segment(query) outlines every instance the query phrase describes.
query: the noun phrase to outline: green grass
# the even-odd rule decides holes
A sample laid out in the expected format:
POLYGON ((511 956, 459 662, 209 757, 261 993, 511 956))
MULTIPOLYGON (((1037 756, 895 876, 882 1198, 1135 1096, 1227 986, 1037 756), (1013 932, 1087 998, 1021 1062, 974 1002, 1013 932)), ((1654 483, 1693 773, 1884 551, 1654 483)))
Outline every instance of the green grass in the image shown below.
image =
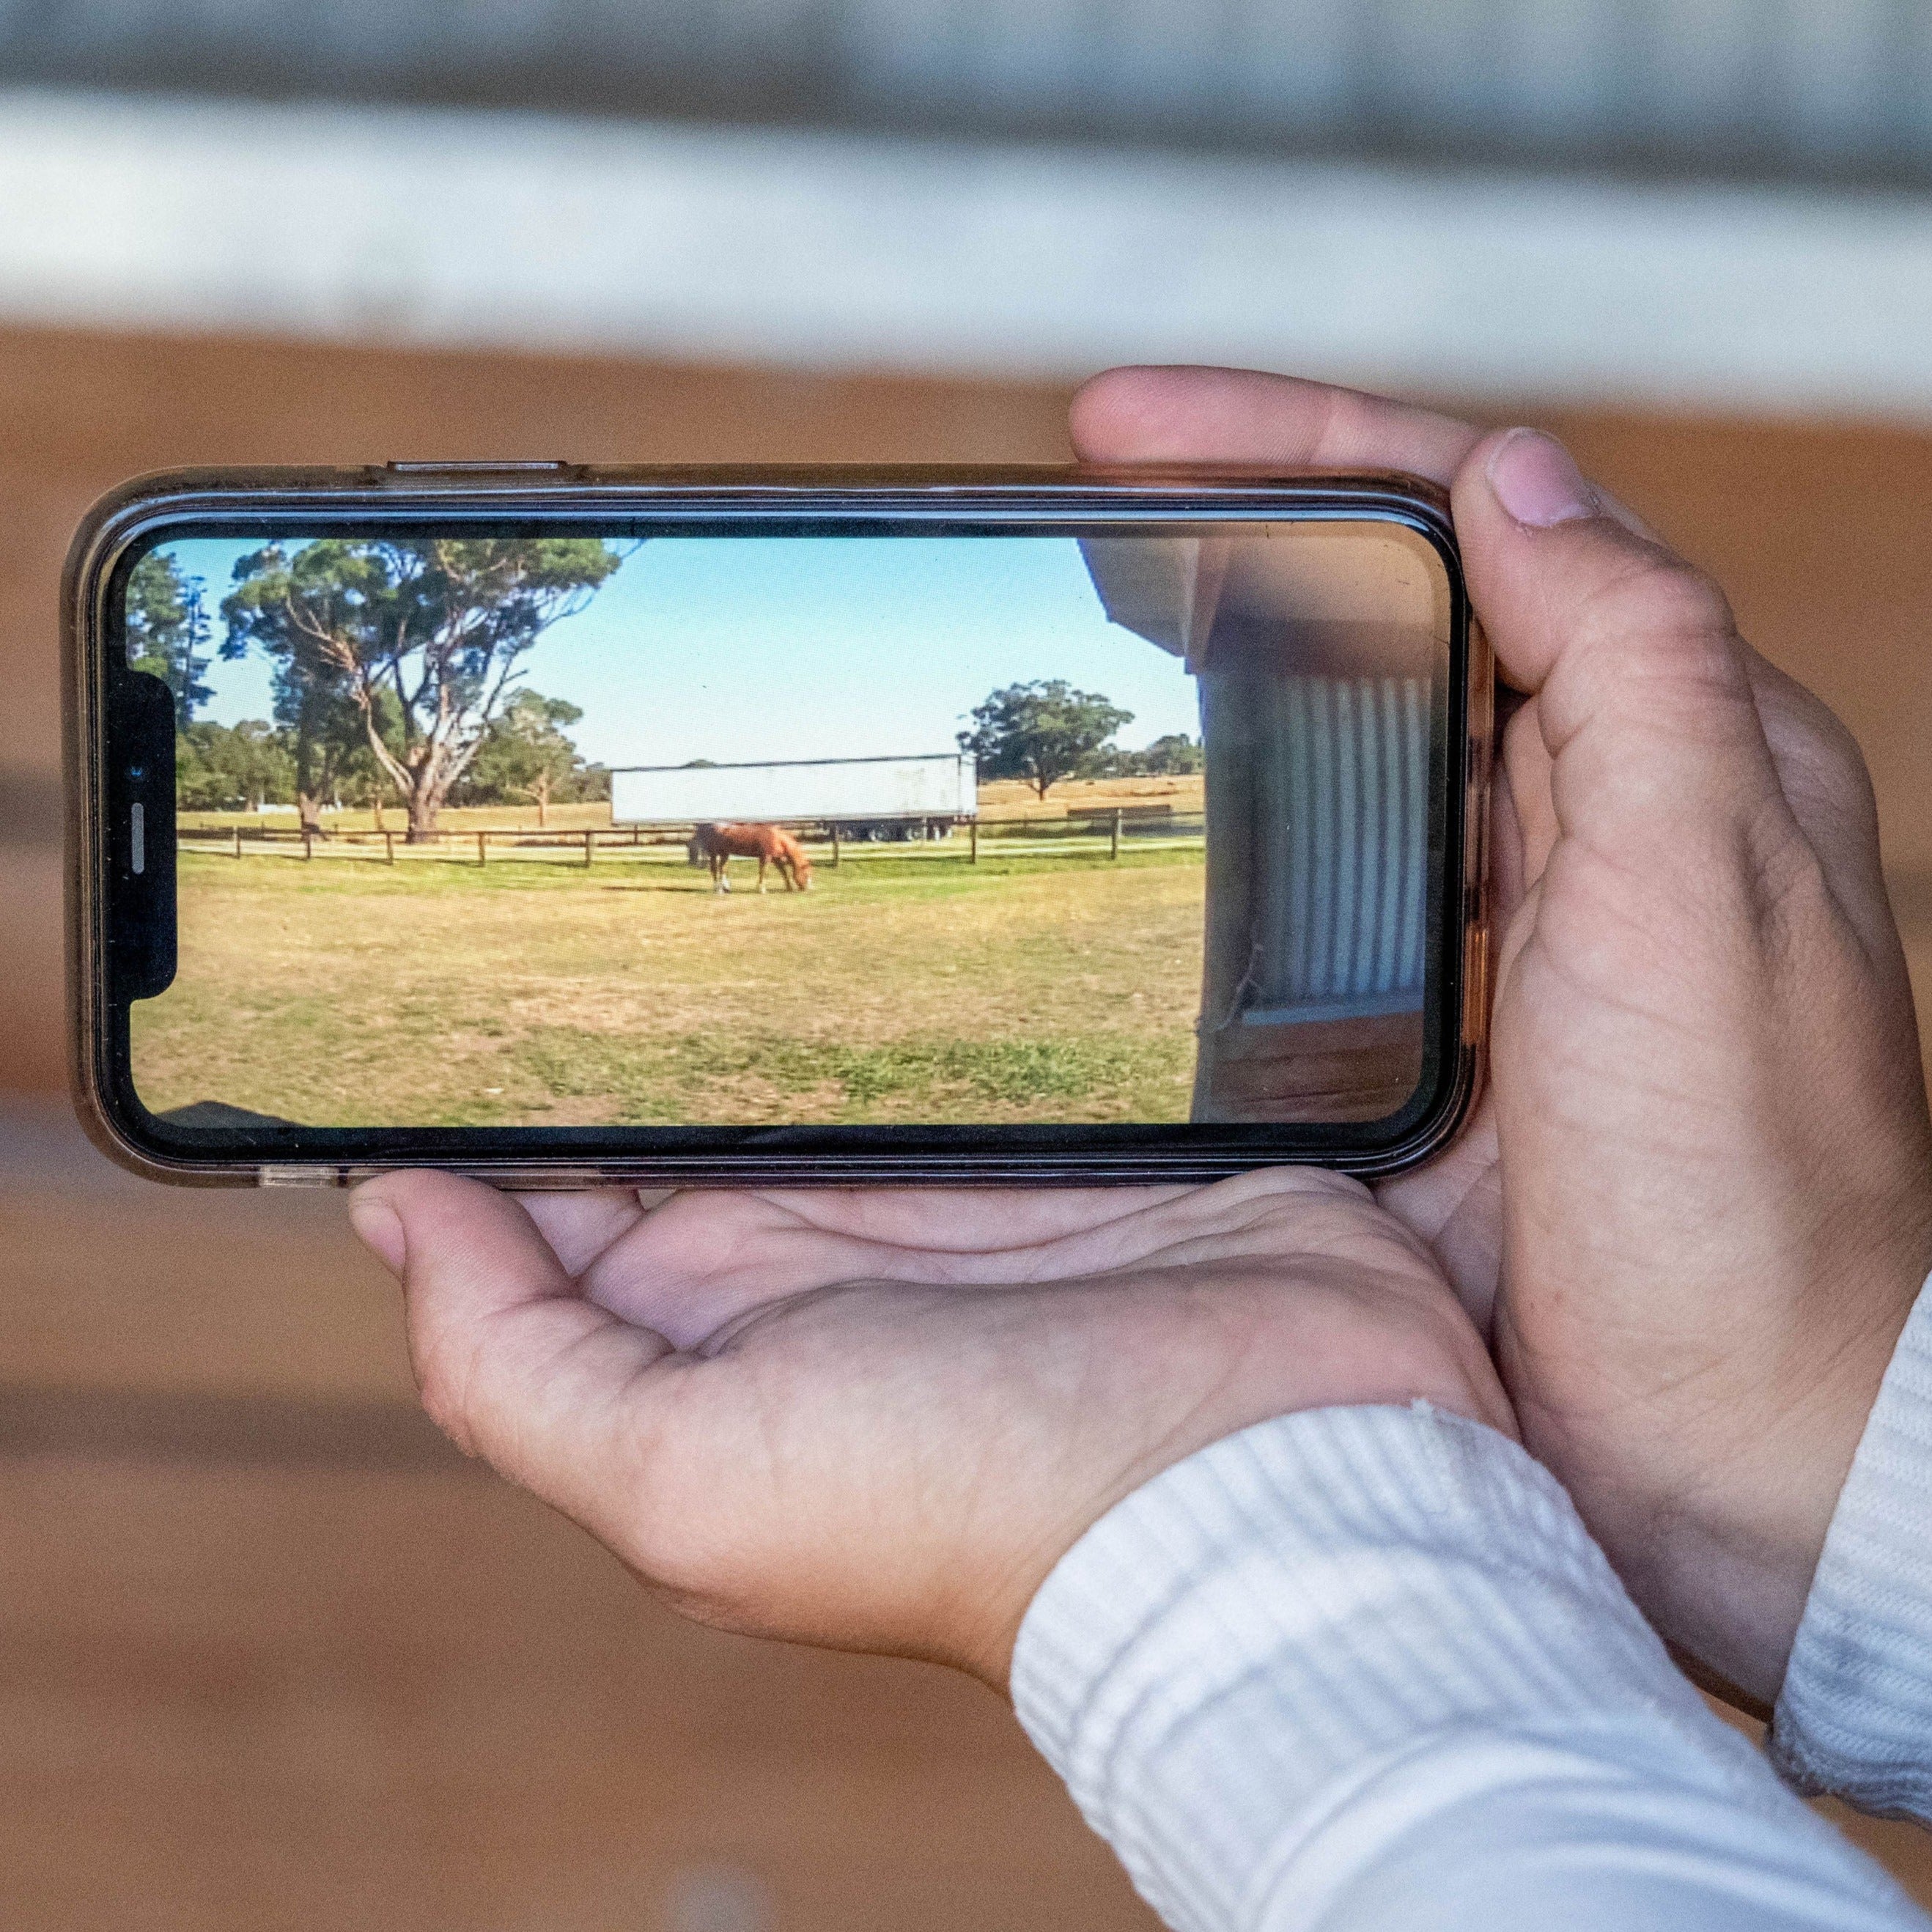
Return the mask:
POLYGON ((714 897, 704 874, 657 860, 574 867, 494 858, 488 867, 414 860, 399 865, 183 854, 180 864, 181 972, 170 992, 135 1011, 136 1085, 156 1111, 207 1098, 322 1125, 1163 1120, 1186 1118, 1198 995, 1203 872, 1198 848, 1078 856, 880 855, 818 872, 811 894, 757 896, 742 866, 729 898, 714 897))
POLYGON ((1126 1119, 1183 1118, 1192 1067, 1191 1040, 1170 1036, 1145 1040, 1099 1034, 1055 1040, 902 1040, 878 1046, 854 1046, 770 1034, 699 1035, 663 1043, 552 1030, 523 1042, 514 1058, 519 1070, 554 1097, 612 1096, 616 1118, 628 1124, 744 1119, 749 1100, 760 1117, 807 1118, 839 1123, 979 1121, 1099 1117, 1096 1109, 1126 1119))

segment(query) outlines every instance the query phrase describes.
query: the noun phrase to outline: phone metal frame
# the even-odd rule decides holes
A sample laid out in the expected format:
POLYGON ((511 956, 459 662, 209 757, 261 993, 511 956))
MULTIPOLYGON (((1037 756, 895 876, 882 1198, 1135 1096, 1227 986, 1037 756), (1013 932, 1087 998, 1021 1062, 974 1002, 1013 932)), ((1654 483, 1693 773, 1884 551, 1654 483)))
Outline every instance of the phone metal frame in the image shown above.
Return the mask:
POLYGON ((1478 1092, 1487 1010, 1487 826, 1494 710, 1490 653, 1468 608, 1445 492, 1427 480, 1396 473, 1025 467, 608 467, 508 462, 386 464, 357 469, 182 470, 131 480, 94 506, 74 538, 63 584, 64 720, 67 748, 68 958, 73 1089, 82 1124, 98 1147, 121 1164, 153 1179, 203 1185, 335 1186, 401 1166, 437 1166, 523 1190, 597 1186, 908 1184, 1060 1184, 1205 1180, 1292 1160, 1375 1176, 1415 1166, 1454 1135, 1478 1092), (126 1006, 112 986, 116 892, 106 803, 113 782, 106 735, 110 645, 122 633, 111 601, 122 568, 171 530, 286 534, 292 527, 398 525, 840 524, 898 531, 938 526, 1304 520, 1396 521, 1424 535, 1444 563, 1451 605, 1442 874, 1430 880, 1430 994, 1425 1011, 1425 1083, 1417 1101, 1386 1123, 673 1128, 289 1129, 253 1148, 185 1149, 139 1104, 125 1062, 126 1006), (386 1144, 345 1144, 350 1136, 379 1136, 386 1144))

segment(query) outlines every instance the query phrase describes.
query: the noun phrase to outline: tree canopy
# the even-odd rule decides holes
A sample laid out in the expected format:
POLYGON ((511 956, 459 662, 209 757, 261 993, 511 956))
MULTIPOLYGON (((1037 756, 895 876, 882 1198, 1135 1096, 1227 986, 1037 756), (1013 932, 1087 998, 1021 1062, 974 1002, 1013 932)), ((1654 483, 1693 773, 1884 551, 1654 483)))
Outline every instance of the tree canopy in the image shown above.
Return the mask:
POLYGON ((162 678, 174 695, 177 730, 185 730, 192 721, 195 708, 212 694, 198 674, 208 662, 208 629, 201 580, 186 576, 174 557, 158 549, 140 558, 129 574, 125 604, 125 634, 130 667, 162 678))
POLYGON ((1204 770, 1204 751, 1200 740, 1183 733, 1161 735, 1141 750, 1115 752, 1108 760, 1109 775, 1123 776, 1171 776, 1199 773, 1204 770))
POLYGON ((974 729, 958 734, 962 748, 975 753, 980 777, 1023 778, 1043 800, 1052 784, 1095 771, 1102 762, 1099 755, 1116 730, 1132 721, 1132 716, 1099 694, 1078 691, 1058 679, 1012 685, 996 691, 970 712, 974 729))
POLYGON ((306 778, 312 784, 352 719, 376 767, 407 808, 410 838, 428 838, 452 788, 464 778, 516 694, 527 653, 549 626, 580 609, 623 560, 622 553, 597 538, 566 538, 465 539, 433 536, 409 538, 320 538, 291 550, 274 543, 241 558, 221 611, 226 625, 225 656, 261 649, 276 664, 278 716, 308 745, 306 778))
POLYGON ((245 721, 230 728, 209 721, 197 721, 177 733, 176 761, 176 799, 181 808, 194 810, 256 809, 265 804, 288 802, 292 794, 296 770, 287 735, 261 721, 245 721))
POLYGON ((467 771, 453 795, 461 802, 493 803, 516 798, 535 802, 542 826, 550 802, 598 794, 600 779, 608 787, 608 772, 587 766, 567 731, 583 718, 580 706, 524 688, 488 728, 467 771))

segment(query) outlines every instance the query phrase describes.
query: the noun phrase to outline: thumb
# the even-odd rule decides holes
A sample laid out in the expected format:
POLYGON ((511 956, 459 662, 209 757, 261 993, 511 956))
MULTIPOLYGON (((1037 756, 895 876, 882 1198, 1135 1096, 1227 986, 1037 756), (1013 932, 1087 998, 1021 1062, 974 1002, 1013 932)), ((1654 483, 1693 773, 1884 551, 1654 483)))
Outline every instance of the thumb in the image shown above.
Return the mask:
POLYGON ((1687 841, 1714 840, 1762 859, 1792 826, 1754 696, 1750 658, 1721 590, 1586 482, 1562 446, 1540 433, 1519 428, 1486 438, 1468 454, 1453 485, 1454 510, 1472 599, 1509 681, 1537 697, 1537 723, 1552 763, 1549 781, 1558 828, 1626 863, 1632 854, 1682 849, 1687 841))
POLYGON ((404 1282, 412 1362, 426 1409, 458 1445, 593 1528, 621 1462, 635 1472, 638 1414, 634 1403, 644 1373, 674 1352, 663 1336, 628 1323, 584 1297, 529 1214, 518 1201, 484 1184, 442 1172, 412 1172, 383 1175, 357 1190, 350 1208, 357 1234, 404 1282))

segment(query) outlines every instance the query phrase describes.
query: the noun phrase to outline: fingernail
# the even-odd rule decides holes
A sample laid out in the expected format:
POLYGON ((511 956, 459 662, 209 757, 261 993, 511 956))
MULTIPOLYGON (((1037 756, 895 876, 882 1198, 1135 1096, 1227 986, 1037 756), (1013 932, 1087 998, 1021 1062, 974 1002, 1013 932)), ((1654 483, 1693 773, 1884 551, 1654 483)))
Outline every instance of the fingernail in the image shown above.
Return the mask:
POLYGON ((406 1262, 406 1242, 404 1226, 395 1210, 382 1199, 358 1195, 350 1203, 350 1216, 355 1233, 398 1280, 403 1276, 406 1262))
POLYGON ((1563 446, 1541 432, 1522 428, 1512 431, 1492 452, 1487 463, 1487 475, 1496 495, 1508 513, 1518 523, 1538 529, 1600 514, 1600 503, 1563 446))

